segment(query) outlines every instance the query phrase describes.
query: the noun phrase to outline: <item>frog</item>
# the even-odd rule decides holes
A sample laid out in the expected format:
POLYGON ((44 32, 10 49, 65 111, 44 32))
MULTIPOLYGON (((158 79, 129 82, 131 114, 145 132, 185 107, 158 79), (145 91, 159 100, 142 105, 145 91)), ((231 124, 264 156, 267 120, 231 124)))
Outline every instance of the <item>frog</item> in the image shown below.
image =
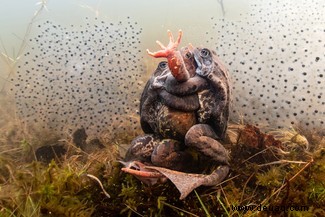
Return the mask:
POLYGON ((162 50, 155 52, 146 51, 155 58, 163 57, 167 58, 167 62, 161 62, 147 83, 140 100, 140 112, 141 126, 146 135, 140 136, 133 140, 125 158, 123 171, 136 175, 141 179, 151 180, 151 185, 166 177, 174 183, 181 193, 181 199, 185 198, 192 190, 201 185, 215 185, 221 182, 227 175, 229 171, 228 154, 226 150, 220 142, 224 137, 227 126, 229 112, 230 92, 228 72, 219 60, 214 52, 205 48, 194 48, 190 45, 178 51, 177 47, 181 40, 182 34, 181 30, 175 42, 172 35, 168 30, 169 42, 167 47, 157 41, 162 50), (209 174, 201 174, 197 171, 190 171, 189 168, 195 168, 194 164, 198 162, 197 158, 190 152, 194 150, 201 155, 200 160, 217 163, 218 167, 209 174))

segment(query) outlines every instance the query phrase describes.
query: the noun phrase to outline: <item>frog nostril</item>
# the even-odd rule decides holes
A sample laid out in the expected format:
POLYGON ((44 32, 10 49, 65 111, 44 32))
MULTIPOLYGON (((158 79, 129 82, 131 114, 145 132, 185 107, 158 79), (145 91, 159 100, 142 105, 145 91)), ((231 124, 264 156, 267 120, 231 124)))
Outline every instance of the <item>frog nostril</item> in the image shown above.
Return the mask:
POLYGON ((194 55, 190 52, 187 52, 185 55, 186 58, 189 59, 194 55))
POLYGON ((206 57, 210 55, 210 51, 207 49, 205 48, 200 51, 200 56, 202 57, 206 57))

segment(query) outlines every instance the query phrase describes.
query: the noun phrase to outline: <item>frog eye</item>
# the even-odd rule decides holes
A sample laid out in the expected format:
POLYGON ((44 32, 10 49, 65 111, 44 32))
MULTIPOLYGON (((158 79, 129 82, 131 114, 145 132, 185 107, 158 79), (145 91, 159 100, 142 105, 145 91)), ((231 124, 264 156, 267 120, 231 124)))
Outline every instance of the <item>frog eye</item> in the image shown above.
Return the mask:
POLYGON ((209 56, 210 55, 210 51, 207 49, 205 48, 200 51, 200 56, 204 58, 205 57, 209 56))
POLYGON ((194 55, 190 52, 187 52, 185 55, 185 58, 189 59, 194 55))
POLYGON ((158 66, 160 69, 166 69, 168 65, 166 61, 162 61, 164 62, 160 62, 158 66))

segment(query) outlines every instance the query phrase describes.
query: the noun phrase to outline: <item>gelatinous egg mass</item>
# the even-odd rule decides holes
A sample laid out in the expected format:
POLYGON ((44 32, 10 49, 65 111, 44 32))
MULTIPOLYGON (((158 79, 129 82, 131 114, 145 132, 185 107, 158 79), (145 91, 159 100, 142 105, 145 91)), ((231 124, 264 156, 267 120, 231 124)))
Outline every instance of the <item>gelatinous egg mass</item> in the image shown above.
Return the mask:
MULTIPOLYGON (((314 0, 316 1, 281 1, 261 1, 250 6, 250 13, 241 15, 241 19, 237 21, 212 19, 214 31, 207 32, 208 39, 205 43, 215 42, 217 52, 221 59, 228 67, 232 76, 233 94, 232 117, 242 117, 246 122, 275 128, 282 127, 297 126, 312 129, 324 129, 325 109, 325 82, 324 78, 325 72, 324 62, 325 58, 325 1, 314 0)), ((227 4, 225 0, 225 9, 227 4)))
POLYGON ((138 128, 137 115, 138 104, 143 85, 142 77, 144 72, 141 65, 141 51, 138 47, 140 43, 139 37, 142 31, 138 24, 130 19, 112 23, 95 20, 90 21, 86 19, 84 26, 72 26, 66 27, 47 21, 37 26, 39 34, 28 40, 26 52, 21 61, 15 81, 15 95, 19 116, 28 124, 33 124, 52 129, 56 132, 66 134, 80 127, 84 127, 88 134, 95 134, 105 130, 111 130, 115 128, 126 131, 132 128, 138 128))
POLYGON ((190 43, 196 46, 201 46, 215 49, 221 60, 226 64, 232 78, 232 96, 231 119, 237 121, 241 119, 248 123, 275 128, 295 126, 311 129, 324 129, 325 105, 324 63, 325 57, 325 12, 325 1, 321 0, 285 0, 281 1, 273 0, 250 0, 246 9, 231 11, 231 3, 227 1, 216 1, 216 6, 223 2, 224 14, 217 10, 215 15, 211 14, 212 19, 191 19, 192 13, 181 14, 190 19, 179 19, 172 17, 167 17, 154 25, 154 20, 143 20, 142 16, 112 22, 89 19, 80 26, 59 25, 54 22, 46 21, 33 27, 36 34, 26 41, 25 53, 20 60, 17 74, 14 80, 14 89, 19 117, 27 124, 37 124, 63 134, 72 132, 76 128, 84 126, 88 134, 99 133, 105 130, 112 133, 119 131, 126 132, 140 127, 137 113, 140 96, 145 84, 146 76, 154 71, 154 67, 148 70, 143 67, 145 48, 155 46, 155 40, 166 40, 166 29, 172 29, 174 34, 180 27, 184 30, 183 47, 190 43), (163 34, 157 38, 149 36, 163 29, 163 34), (206 33, 206 37, 195 37, 206 33), (144 37, 139 38, 143 30, 144 37), (203 31, 199 27, 206 26, 203 31))

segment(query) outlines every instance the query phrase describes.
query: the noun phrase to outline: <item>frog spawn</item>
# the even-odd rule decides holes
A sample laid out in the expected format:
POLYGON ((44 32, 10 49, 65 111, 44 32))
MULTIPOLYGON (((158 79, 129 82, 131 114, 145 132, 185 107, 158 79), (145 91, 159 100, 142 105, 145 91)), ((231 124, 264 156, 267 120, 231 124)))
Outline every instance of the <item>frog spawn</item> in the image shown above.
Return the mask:
MULTIPOLYGON (((37 123, 60 132, 73 129, 77 126, 84 126, 88 133, 96 133, 104 129, 112 130, 117 124, 121 130, 124 126, 139 127, 132 116, 138 106, 139 93, 143 86, 139 81, 142 76, 139 72, 141 67, 139 55, 139 35, 142 31, 138 24, 129 19, 122 22, 107 23, 96 20, 83 26, 64 27, 50 22, 46 22, 38 26, 39 34, 27 42, 27 51, 21 60, 14 88, 19 116, 27 123, 37 123), (128 118, 124 114, 131 114, 128 118)), ((213 42, 221 59, 226 63, 233 78, 233 94, 232 119, 237 120, 242 117, 246 121, 260 126, 283 127, 294 125, 301 125, 310 129, 324 128, 324 68, 322 63, 324 59, 324 17, 322 13, 325 6, 323 0, 313 0, 305 4, 301 1, 274 1, 268 0, 251 5, 251 14, 243 14, 238 22, 226 20, 218 21, 211 19, 212 30, 207 33, 207 43, 213 42)))
POLYGON ((325 8, 325 4, 323 0, 303 1, 276 1, 270 0, 256 3, 250 6, 250 13, 241 15, 240 21, 221 20, 216 21, 213 17, 210 22, 213 26, 212 32, 207 32, 207 43, 214 43, 219 56, 226 64, 232 76, 233 92, 232 119, 237 120, 242 118, 249 123, 253 123, 262 127, 268 126, 274 128, 294 126, 316 130, 324 129, 324 88, 324 58, 324 32, 325 18, 323 12, 325 8))
POLYGON ((77 128, 84 127, 89 134, 96 134, 105 129, 115 133, 138 129, 138 123, 136 114, 142 87, 142 69, 139 46, 140 42, 139 37, 142 31, 138 26, 137 22, 131 21, 129 17, 125 22, 107 23, 96 19, 92 20, 86 19, 86 25, 65 27, 48 21, 37 26, 38 35, 28 41, 26 52, 22 58, 16 78, 12 80, 15 84, 14 91, 19 115, 25 123, 29 124, 33 123, 54 130, 58 133, 70 133, 77 128))

